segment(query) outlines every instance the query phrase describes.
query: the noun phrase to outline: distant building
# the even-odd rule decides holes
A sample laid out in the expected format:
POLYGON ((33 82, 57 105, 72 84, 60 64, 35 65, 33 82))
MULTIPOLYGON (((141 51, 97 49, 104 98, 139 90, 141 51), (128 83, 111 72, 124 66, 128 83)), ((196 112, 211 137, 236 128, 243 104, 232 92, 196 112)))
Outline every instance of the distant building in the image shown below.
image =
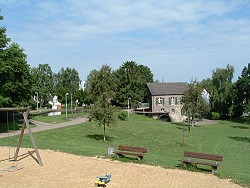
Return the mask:
POLYGON ((206 89, 205 88, 202 92, 202 96, 207 103, 209 104, 210 100, 210 95, 206 89))
POLYGON ((85 89, 84 84, 85 86, 85 81, 82 81, 80 85, 80 91, 82 88, 83 92, 85 89))
POLYGON ((153 112, 154 113, 160 112, 168 114, 171 120, 171 121, 178 122, 182 121, 186 118, 182 115, 182 106, 183 108, 182 100, 184 96, 184 93, 187 89, 187 83, 185 82, 170 82, 168 83, 148 83, 147 85, 149 92, 149 111, 153 112))

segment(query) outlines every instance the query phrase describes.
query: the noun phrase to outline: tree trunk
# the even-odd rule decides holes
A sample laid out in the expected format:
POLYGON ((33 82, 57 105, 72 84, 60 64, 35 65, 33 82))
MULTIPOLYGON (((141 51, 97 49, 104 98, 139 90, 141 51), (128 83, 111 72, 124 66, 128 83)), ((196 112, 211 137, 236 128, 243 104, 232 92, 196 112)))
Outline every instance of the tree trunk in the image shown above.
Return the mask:
POLYGON ((191 129, 191 117, 189 115, 188 126, 188 130, 190 133, 191 129))
POLYGON ((106 138, 104 137, 106 137, 105 133, 106 129, 106 124, 104 119, 104 125, 103 123, 104 128, 103 137, 105 143, 106 138))

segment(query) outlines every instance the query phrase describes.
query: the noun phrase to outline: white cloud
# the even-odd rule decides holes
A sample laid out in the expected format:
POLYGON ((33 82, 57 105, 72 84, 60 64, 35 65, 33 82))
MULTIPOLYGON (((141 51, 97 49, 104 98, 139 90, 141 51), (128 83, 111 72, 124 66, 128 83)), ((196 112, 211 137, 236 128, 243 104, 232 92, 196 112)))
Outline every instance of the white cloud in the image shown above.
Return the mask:
MULTIPOLYGON (((26 50, 30 58, 31 63, 38 63, 42 59, 51 60, 51 66, 55 65, 55 61, 60 61, 57 66, 68 63, 66 62, 71 60, 77 62, 79 67, 82 61, 92 61, 93 62, 89 67, 96 68, 97 64, 110 62, 115 67, 119 66, 123 61, 130 60, 138 60, 138 63, 146 64, 157 72, 161 72, 161 65, 166 70, 174 64, 178 67, 182 65, 187 68, 203 62, 203 66, 207 69, 215 68, 220 62, 224 64, 233 63, 242 56, 241 62, 247 61, 250 37, 250 18, 246 15, 240 15, 242 9, 249 9, 249 5, 247 1, 206 1, 200 0, 188 1, 140 0, 136 1, 130 0, 105 1, 101 0, 73 0, 51 1, 47 0, 39 1, 16 1, 18 0, 4 1, 0 0, 0 4, 3 4, 4 14, 7 8, 9 9, 7 17, 10 22, 10 30, 7 28, 11 38, 16 42, 20 43, 26 50), (206 67, 204 64, 210 64, 206 67)), ((187 73, 183 73, 183 77, 192 71, 192 69, 187 73)), ((206 70, 209 74, 212 70, 206 70)), ((86 72, 82 75, 86 76, 86 72)))

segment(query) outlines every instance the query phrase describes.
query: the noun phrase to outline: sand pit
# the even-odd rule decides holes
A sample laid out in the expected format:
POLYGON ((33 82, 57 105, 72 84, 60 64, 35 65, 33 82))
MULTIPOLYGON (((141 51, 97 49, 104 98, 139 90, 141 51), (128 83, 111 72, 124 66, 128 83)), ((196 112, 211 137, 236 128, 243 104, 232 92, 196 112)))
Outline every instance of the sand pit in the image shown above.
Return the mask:
MULTIPOLYGON (((111 183, 110 181, 107 186, 109 188, 131 188, 146 187, 179 188, 196 188, 210 188, 214 187, 239 188, 240 186, 232 183, 228 180, 223 180, 211 174, 206 174, 186 171, 182 170, 166 169, 159 167, 129 163, 124 163, 107 159, 103 159, 91 157, 82 157, 64 153, 47 150, 39 150, 44 166, 39 166, 31 156, 26 157, 18 162, 1 161, 0 164, 0 187, 22 187, 29 188, 44 187, 48 188, 52 187, 56 187, 60 188, 65 187, 87 187, 85 188, 95 187, 94 183, 96 179, 96 176, 107 173, 112 173, 111 183), (21 169, 11 172, 4 171, 14 164, 21 169)), ((9 149, 5 147, 0 147, 0 160, 8 158, 9 154, 9 149)), ((32 150, 30 149, 20 148, 20 155, 32 150)))

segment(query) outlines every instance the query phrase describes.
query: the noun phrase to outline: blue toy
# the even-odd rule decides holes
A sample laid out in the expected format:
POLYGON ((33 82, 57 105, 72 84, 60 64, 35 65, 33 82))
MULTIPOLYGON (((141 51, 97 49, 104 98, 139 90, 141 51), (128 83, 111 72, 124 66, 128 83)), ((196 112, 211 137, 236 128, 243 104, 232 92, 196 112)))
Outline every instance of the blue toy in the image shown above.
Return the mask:
POLYGON ((99 187, 106 187, 106 184, 111 180, 112 174, 111 173, 107 174, 107 172, 105 175, 101 176, 97 176, 97 181, 96 179, 95 185, 99 187))

